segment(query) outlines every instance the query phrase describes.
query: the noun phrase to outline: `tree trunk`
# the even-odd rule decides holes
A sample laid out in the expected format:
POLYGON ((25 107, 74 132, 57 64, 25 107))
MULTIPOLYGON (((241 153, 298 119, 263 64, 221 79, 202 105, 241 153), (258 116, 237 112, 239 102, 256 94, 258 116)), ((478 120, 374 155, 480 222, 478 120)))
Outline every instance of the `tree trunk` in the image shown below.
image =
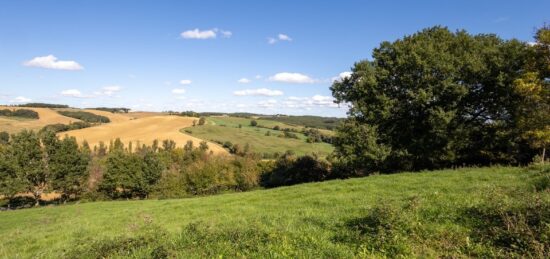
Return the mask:
POLYGON ((542 165, 546 164, 545 163, 545 159, 546 147, 543 147, 542 154, 542 165))

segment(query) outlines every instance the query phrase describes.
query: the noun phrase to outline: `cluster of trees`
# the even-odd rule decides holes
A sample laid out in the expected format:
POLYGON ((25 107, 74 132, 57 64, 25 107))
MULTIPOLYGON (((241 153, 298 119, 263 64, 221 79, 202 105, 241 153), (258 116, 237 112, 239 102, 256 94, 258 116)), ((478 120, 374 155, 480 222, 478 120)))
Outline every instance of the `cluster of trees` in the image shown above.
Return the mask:
POLYGON ((355 174, 362 175, 376 171, 385 172, 442 168, 460 165, 521 164, 530 163, 537 152, 543 156, 550 141, 550 27, 543 27, 536 32, 536 44, 530 44, 516 40, 504 40, 493 34, 471 35, 464 31, 453 32, 443 27, 432 27, 393 42, 384 42, 373 51, 373 59, 356 63, 352 69, 352 75, 334 83, 331 88, 333 95, 338 103, 350 105, 348 117, 338 129, 335 141, 335 157, 339 160, 339 164, 355 174))
POLYGON ((60 124, 62 123, 50 124, 45 126, 38 132, 40 136, 41 135, 45 132, 52 132, 57 133, 62 132, 79 129, 87 128, 93 126, 91 123, 83 121, 76 121, 78 122, 73 122, 69 124, 60 124))
POLYGON ((58 113, 64 116, 65 116, 78 119, 89 123, 109 123, 110 119, 107 117, 101 115, 97 115, 89 112, 81 111, 58 111, 58 113))
POLYGON ((17 105, 17 106, 21 107, 25 107, 42 108, 69 108, 69 106, 68 105, 58 104, 39 103, 38 103, 28 103, 24 104, 17 105))
POLYGON ((26 109, 17 109, 13 110, 7 109, 4 109, 0 110, 0 116, 13 117, 25 118, 34 119, 39 119, 39 114, 36 112, 32 110, 26 109))
POLYGON ((131 110, 130 108, 118 107, 113 108, 105 107, 99 107, 95 108, 90 108, 96 110, 105 111, 113 113, 127 113, 131 110))
POLYGON ((227 191, 244 191, 261 187, 273 187, 336 178, 336 174, 331 174, 330 164, 314 156, 297 157, 290 151, 274 160, 263 160, 260 155, 249 152, 247 146, 241 148, 236 145, 229 145, 236 150, 234 156, 213 155, 209 150, 205 141, 195 148, 191 140, 179 149, 172 140, 156 141, 150 146, 142 145, 125 145, 119 139, 91 148, 86 142, 79 146, 73 137, 58 138, 54 132, 45 130, 41 134, 25 130, 8 138, 0 143, 0 195, 8 200, 8 206, 23 197, 32 197, 33 204, 38 205, 44 193, 54 192, 60 195, 59 202, 83 199, 133 199, 156 198, 175 198, 199 195, 214 194, 227 191))

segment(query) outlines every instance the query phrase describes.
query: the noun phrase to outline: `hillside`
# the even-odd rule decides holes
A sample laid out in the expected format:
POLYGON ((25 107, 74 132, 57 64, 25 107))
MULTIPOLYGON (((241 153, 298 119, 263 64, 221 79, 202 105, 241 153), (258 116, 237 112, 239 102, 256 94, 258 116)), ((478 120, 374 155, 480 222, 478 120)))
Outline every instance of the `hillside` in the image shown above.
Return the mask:
POLYGON ((326 156, 332 152, 333 146, 326 143, 307 143, 304 135, 300 133, 294 133, 298 138, 284 138, 279 136, 284 132, 272 129, 278 125, 281 129, 288 128, 299 131, 304 127, 289 125, 284 123, 268 120, 261 119, 257 120, 258 126, 249 126, 252 119, 233 117, 208 117, 206 125, 185 128, 181 131, 199 138, 222 143, 229 141, 233 144, 237 144, 243 147, 248 145, 251 151, 262 154, 272 154, 277 153, 282 154, 290 149, 298 155, 316 153, 322 156, 326 156), (265 135, 269 131, 269 136, 265 135))
POLYGON ((0 131, 6 131, 10 133, 15 133, 20 131, 24 129, 34 130, 38 130, 45 126, 49 124, 54 124, 58 123, 65 124, 69 124, 69 123, 78 121, 80 120, 61 115, 54 110, 49 108, 42 108, 20 107, 6 107, 0 106, 0 109, 25 109, 32 110, 38 112, 39 116, 39 120, 24 120, 9 118, 0 117, 0 131))
MULTIPOLYGON (((104 124, 88 128, 58 133, 59 136, 67 135, 76 137, 77 141, 81 142, 86 140, 92 148, 99 145, 100 140, 108 145, 110 141, 120 138, 127 146, 129 142, 133 142, 134 148, 138 143, 142 144, 151 145, 155 139, 160 141, 168 139, 175 141, 178 147, 182 147, 189 140, 193 141, 195 146, 198 146, 202 139, 201 139, 179 132, 180 129, 192 125, 192 121, 198 118, 174 116, 154 116, 138 119, 104 124)), ((215 153, 227 153, 222 147, 214 143, 208 143, 209 149, 215 153)))
POLYGON ((85 258, 127 256, 139 258, 164 257, 253 257, 258 258, 281 257, 323 257, 336 258, 397 256, 414 257, 512 257, 520 255, 530 257, 543 257, 548 255, 549 248, 547 227, 550 222, 550 192, 533 193, 533 182, 543 174, 539 170, 507 167, 493 167, 375 176, 346 180, 339 180, 273 189, 176 200, 150 200, 88 203, 0 212, 0 258, 48 257, 85 258))

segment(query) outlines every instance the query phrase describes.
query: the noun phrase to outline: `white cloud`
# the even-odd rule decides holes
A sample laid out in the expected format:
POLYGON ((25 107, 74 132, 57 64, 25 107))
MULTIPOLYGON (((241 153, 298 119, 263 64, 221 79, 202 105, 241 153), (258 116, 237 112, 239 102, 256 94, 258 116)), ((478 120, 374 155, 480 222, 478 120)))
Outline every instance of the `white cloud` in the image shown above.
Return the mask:
POLYGON ((193 82, 191 80, 183 79, 185 80, 180 80, 179 84, 180 83, 182 85, 189 85, 193 82))
POLYGON ((258 75, 255 76, 256 79, 261 79, 262 77, 262 76, 258 74, 258 75))
POLYGON ((61 95, 64 96, 69 97, 82 98, 86 97, 80 91, 76 89, 69 89, 61 91, 61 95))
POLYGON ((282 91, 277 90, 273 90, 265 88, 260 88, 258 89, 247 89, 236 91, 233 94, 237 96, 280 96, 284 94, 282 91))
POLYGON ((12 103, 25 103, 33 101, 29 98, 28 98, 21 96, 17 96, 19 97, 15 97, 15 98, 9 101, 12 103))
POLYGON ((230 31, 228 31, 220 30, 220 34, 221 33, 223 37, 228 38, 232 36, 232 32, 230 31))
POLYGON ((280 33, 276 36, 278 37, 268 37, 268 43, 270 44, 274 44, 278 42, 279 41, 292 41, 292 38, 285 34, 280 33))
POLYGON ((274 108, 276 106, 277 102, 277 100, 271 99, 269 100, 267 100, 258 102, 258 107, 265 108, 274 108))
POLYGON ((100 92, 102 95, 111 96, 120 91, 121 89, 121 87, 117 85, 114 85, 110 86, 106 86, 102 88, 100 92))
POLYGON ((341 72, 338 76, 334 77, 333 77, 331 81, 333 82, 338 81, 351 77, 352 73, 353 72, 347 71, 345 72, 341 72))
POLYGON ((187 91, 185 89, 181 88, 176 88, 172 90, 172 93, 175 94, 183 94, 187 91))
POLYGON ((237 81, 239 83, 245 83, 243 84, 249 83, 252 81, 246 78, 242 78, 237 81))
POLYGON ((315 95, 311 97, 296 97, 292 96, 287 98, 282 104, 284 108, 292 108, 305 109, 317 107, 324 107, 337 108, 338 104, 334 103, 334 98, 330 96, 315 95))
POLYGON ((292 37, 291 39, 288 35, 284 34, 278 34, 278 39, 282 41, 292 41, 292 37))
POLYGON ((223 38, 229 38, 233 35, 231 31, 221 30, 217 28, 202 31, 197 28, 196 29, 190 30, 185 31, 180 34, 182 38, 187 39, 213 39, 217 38, 218 32, 220 33, 223 38))
POLYGON ((283 73, 278 73, 274 75, 269 78, 269 81, 281 82, 288 83, 297 83, 301 84, 308 83, 313 83, 316 81, 315 80, 306 75, 300 73, 296 73, 282 72, 283 73))
POLYGON ((74 61, 64 61, 58 60, 55 56, 51 55, 46 56, 36 57, 30 60, 23 63, 24 66, 33 67, 37 67, 50 69, 65 70, 80 70, 84 69, 81 65, 74 61))

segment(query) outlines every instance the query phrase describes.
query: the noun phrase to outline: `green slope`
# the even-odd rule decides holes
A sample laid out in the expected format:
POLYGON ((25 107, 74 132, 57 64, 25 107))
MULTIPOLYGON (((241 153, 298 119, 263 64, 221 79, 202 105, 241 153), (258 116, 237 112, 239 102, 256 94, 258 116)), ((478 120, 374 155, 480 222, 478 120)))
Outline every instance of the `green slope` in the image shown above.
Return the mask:
POLYGON ((298 139, 277 137, 283 132, 281 131, 272 130, 273 126, 278 126, 282 128, 294 128, 300 131, 301 127, 287 125, 283 123, 267 120, 257 120, 259 127, 254 127, 250 126, 251 119, 232 117, 207 117, 207 125, 186 128, 181 131, 199 138, 222 143, 229 141, 234 144, 238 144, 243 148, 247 143, 253 152, 272 154, 276 152, 282 154, 288 150, 292 150, 298 155, 302 155, 314 153, 324 156, 330 154, 333 150, 333 146, 326 143, 307 143, 306 138, 303 134, 297 133, 298 139), (268 130, 272 136, 265 135, 268 130))
MULTIPOLYGON (((53 258, 68 257, 129 256, 143 258, 168 256, 177 257, 260 257, 346 257, 376 255, 422 257, 449 256, 509 256, 511 252, 526 255, 527 252, 508 251, 490 240, 495 234, 483 232, 484 219, 493 219, 492 214, 512 208, 526 208, 548 218, 549 191, 534 193, 530 185, 539 173, 525 169, 496 167, 492 168, 449 170, 444 171, 375 176, 358 179, 340 180, 274 189, 177 200, 157 200, 98 202, 0 212, 0 258, 21 258, 38 257, 53 258)), ((548 249, 547 243, 539 237, 538 249, 548 249)))

